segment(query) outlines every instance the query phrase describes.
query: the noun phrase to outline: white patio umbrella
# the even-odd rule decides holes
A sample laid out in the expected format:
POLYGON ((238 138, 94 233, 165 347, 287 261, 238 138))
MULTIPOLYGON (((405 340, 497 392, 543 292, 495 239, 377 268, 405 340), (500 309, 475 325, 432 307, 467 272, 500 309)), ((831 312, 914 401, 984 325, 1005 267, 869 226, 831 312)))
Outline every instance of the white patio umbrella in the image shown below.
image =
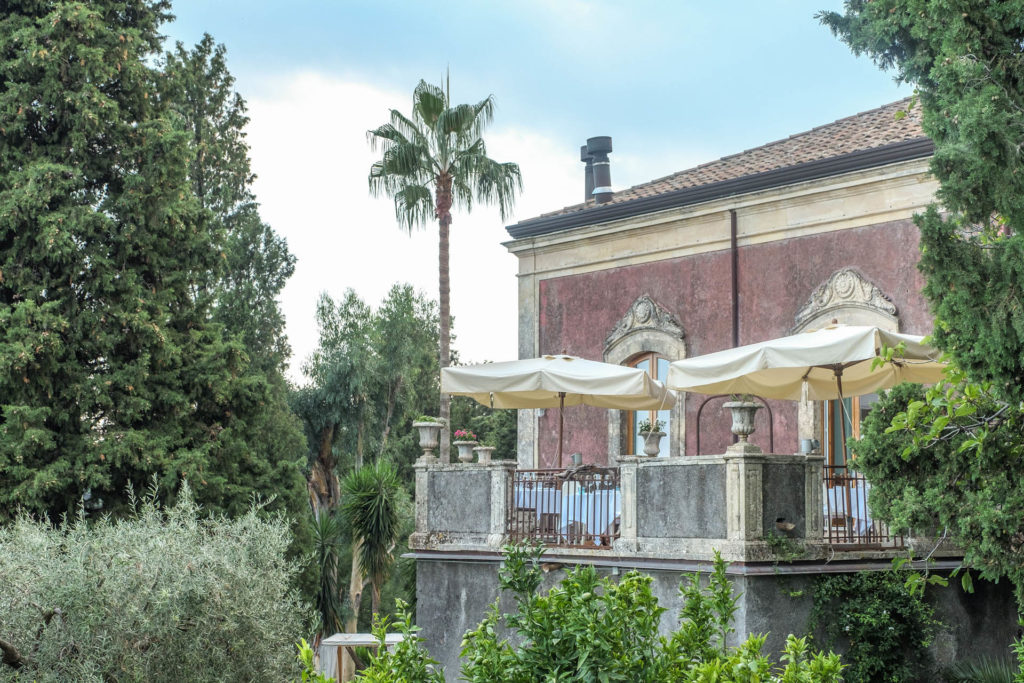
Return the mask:
MULTIPOLYGON (((821 329, 671 362, 666 385, 672 389, 711 394, 750 394, 765 398, 796 400, 829 400, 871 393, 904 382, 935 383, 941 380, 944 364, 938 360, 941 354, 937 349, 923 343, 923 337, 886 331, 874 326, 847 326, 834 324, 821 329), (895 348, 902 343, 904 350, 872 370, 875 359, 881 357, 884 348, 895 348)), ((845 423, 841 427, 845 439, 845 423)))
POLYGON ((842 396, 858 396, 893 386, 901 382, 934 383, 941 380, 944 364, 939 361, 940 351, 922 342, 923 337, 886 331, 874 326, 832 325, 821 329, 671 362, 666 384, 669 388, 709 394, 747 393, 766 398, 797 400, 829 400, 842 396), (894 354, 893 359, 872 370, 872 364, 885 347, 894 348, 902 342, 905 346, 903 353, 894 354))
POLYGON ((675 403, 675 395, 641 369, 588 360, 568 355, 549 355, 538 358, 465 366, 442 368, 441 390, 450 394, 466 396, 493 408, 559 408, 558 462, 561 467, 563 421, 562 410, 565 406, 588 405, 610 409, 637 410, 671 408, 675 403))

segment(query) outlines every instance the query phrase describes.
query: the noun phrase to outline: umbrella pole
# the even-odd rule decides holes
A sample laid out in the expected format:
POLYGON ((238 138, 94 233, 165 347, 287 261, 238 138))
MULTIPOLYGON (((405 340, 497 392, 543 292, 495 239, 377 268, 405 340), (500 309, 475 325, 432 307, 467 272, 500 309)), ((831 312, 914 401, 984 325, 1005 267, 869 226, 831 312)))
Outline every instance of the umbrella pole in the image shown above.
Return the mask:
POLYGON ((842 387, 842 379, 843 369, 840 365, 835 368, 835 373, 837 384, 838 399, 839 403, 838 407, 840 414, 841 444, 844 468, 847 464, 847 447, 846 438, 845 409, 842 387))
POLYGON ((563 439, 563 416, 565 392, 559 392, 559 421, 558 444, 557 454, 558 460, 558 468, 562 469, 563 439))

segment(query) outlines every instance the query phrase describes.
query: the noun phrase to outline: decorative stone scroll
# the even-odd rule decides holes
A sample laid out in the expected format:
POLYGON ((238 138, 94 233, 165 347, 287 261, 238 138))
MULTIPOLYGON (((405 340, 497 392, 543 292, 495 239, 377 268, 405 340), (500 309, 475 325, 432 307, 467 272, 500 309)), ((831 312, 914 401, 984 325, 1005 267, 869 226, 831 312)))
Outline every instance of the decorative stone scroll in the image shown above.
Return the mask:
POLYGON ((844 322, 855 324, 863 321, 850 319, 851 309, 859 309, 868 314, 873 318, 880 316, 895 323, 897 309, 887 295, 854 268, 843 268, 834 273, 816 289, 807 302, 796 314, 793 330, 797 331, 817 327, 821 324, 827 324, 834 313, 841 311, 846 313, 844 322))
POLYGON ((641 331, 654 331, 666 334, 675 339, 682 340, 685 336, 682 326, 676 318, 668 311, 655 302, 650 296, 645 294, 636 299, 625 314, 615 326, 606 339, 605 346, 607 357, 608 351, 626 337, 641 331))

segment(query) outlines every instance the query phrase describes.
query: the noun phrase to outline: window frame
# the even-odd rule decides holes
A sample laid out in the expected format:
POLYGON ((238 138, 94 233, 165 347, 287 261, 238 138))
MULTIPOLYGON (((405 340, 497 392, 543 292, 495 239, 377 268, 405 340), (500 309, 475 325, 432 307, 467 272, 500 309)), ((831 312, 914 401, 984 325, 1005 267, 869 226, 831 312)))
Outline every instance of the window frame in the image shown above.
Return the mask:
MULTIPOLYGON (((642 455, 642 450, 638 452, 638 438, 637 427, 639 423, 638 416, 645 414, 652 425, 658 419, 659 409, 633 410, 625 411, 627 416, 625 421, 628 437, 625 441, 624 455, 642 455)), ((658 361, 662 360, 671 364, 671 359, 656 351, 644 351, 629 358, 622 364, 634 368, 645 361, 649 362, 648 367, 655 371, 647 370, 648 374, 654 379, 663 383, 668 378, 659 378, 658 373, 658 361)), ((672 415, 671 409, 666 408, 661 410, 669 413, 663 430, 667 435, 671 435, 672 415)), ((662 450, 658 457, 666 457, 670 455, 667 448, 662 450)), ((640 422, 644 418, 640 417, 640 422)))

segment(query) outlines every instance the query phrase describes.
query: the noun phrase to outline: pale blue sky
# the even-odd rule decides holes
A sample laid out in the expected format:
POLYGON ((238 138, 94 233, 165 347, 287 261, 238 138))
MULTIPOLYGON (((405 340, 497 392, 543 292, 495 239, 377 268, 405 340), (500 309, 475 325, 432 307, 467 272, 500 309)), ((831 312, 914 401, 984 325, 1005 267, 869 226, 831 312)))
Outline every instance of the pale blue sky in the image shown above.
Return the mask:
MULTIPOLYGON (((228 47, 228 60, 240 92, 250 103, 252 156, 265 217, 286 237, 299 257, 298 273, 283 300, 298 366, 316 341, 312 318, 316 293, 325 289, 338 296, 350 285, 374 303, 395 280, 410 281, 436 297, 436 258, 423 255, 434 244, 429 233, 411 239, 396 230, 387 202, 367 200, 365 177, 371 156, 365 148, 365 129, 385 120, 388 106, 407 110, 413 86, 421 78, 439 81, 450 68, 453 101, 471 101, 493 93, 497 102, 491 156, 521 163, 526 184, 516 220, 578 202, 583 191, 578 149, 590 135, 613 136, 612 185, 625 187, 796 133, 910 95, 865 58, 857 58, 813 18, 818 10, 840 8, 838 0, 670 1, 432 2, 293 0, 176 0, 173 10, 178 19, 164 30, 170 38, 195 44, 205 30, 228 47), (384 246, 394 255, 367 272, 352 255, 384 246), (338 215, 341 202, 357 208, 338 215)), ((505 360, 515 355, 515 261, 499 244, 507 237, 495 212, 474 212, 472 218, 456 216, 453 237, 453 303, 460 349, 467 360, 505 360), (492 283, 485 298, 470 284, 482 276, 492 283)))

